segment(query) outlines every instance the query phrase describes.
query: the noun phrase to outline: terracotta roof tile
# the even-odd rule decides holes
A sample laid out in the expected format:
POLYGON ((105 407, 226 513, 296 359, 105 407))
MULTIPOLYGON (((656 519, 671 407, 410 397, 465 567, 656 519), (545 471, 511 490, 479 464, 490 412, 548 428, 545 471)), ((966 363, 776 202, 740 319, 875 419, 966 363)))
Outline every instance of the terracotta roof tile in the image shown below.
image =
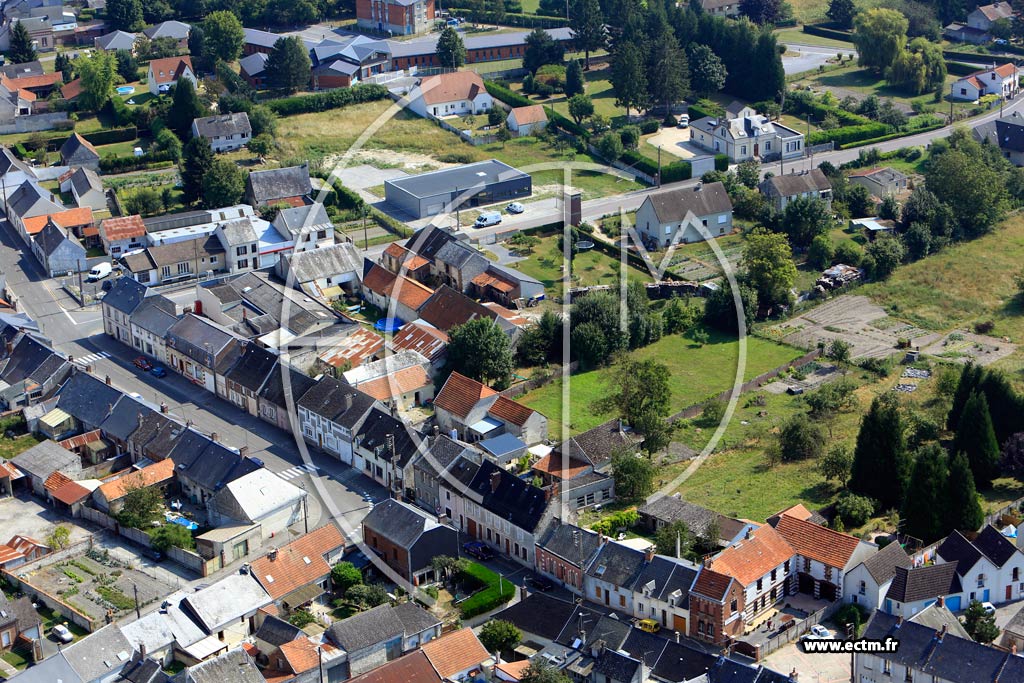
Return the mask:
POLYGON ((67 438, 59 442, 59 446, 72 451, 93 442, 102 440, 100 430, 96 429, 86 433, 67 438))
POLYGON ((51 217, 59 227, 68 228, 78 226, 87 225, 93 221, 92 209, 88 207, 80 207, 55 213, 25 218, 23 222, 26 232, 31 235, 41 232, 51 217))
POLYGON ((394 274, 380 266, 375 264, 363 278, 363 285, 368 289, 389 299, 397 297, 398 301, 412 310, 418 310, 431 296, 434 292, 429 288, 415 280, 394 274))
MULTIPOLYGON (((280 645, 280 652, 294 674, 299 674, 316 668, 319 664, 318 645, 314 643, 308 638, 304 637, 280 645)), ((320 644, 325 653, 337 649, 328 643, 320 644)))
POLYGON ((53 86, 62 81, 62 74, 59 72, 46 73, 39 75, 21 77, 9 79, 14 86, 19 89, 38 87, 46 87, 53 86))
POLYGON ((481 76, 471 71, 462 71, 452 73, 440 74, 423 79, 420 84, 423 101, 427 104, 433 104, 473 99, 486 89, 481 76))
POLYGON ((420 647, 440 677, 445 679, 471 668, 477 667, 491 657, 474 633, 471 628, 467 627, 428 642, 420 647))
POLYGON ((430 385, 431 381, 423 366, 415 365, 397 371, 386 376, 381 377, 356 385, 361 391, 378 400, 385 401, 430 385))
POLYGON ((546 112, 541 104, 517 107, 513 108, 510 113, 514 113, 517 125, 525 125, 547 121, 546 112))
POLYGON ((341 533, 332 522, 295 540, 277 550, 276 558, 271 560, 269 554, 252 561, 252 573, 272 598, 276 600, 329 574, 331 569, 323 556, 345 544, 341 533))
POLYGON ((489 286, 503 293, 510 293, 515 289, 515 285, 502 278, 500 278, 488 272, 483 272, 472 279, 473 284, 481 288, 489 286))
POLYGON ((12 561, 24 558, 24 555, 13 548, 6 545, 0 545, 0 566, 4 565, 12 561))
POLYGON ((777 531, 767 524, 751 532, 750 536, 723 551, 712 561, 711 568, 715 571, 737 579, 741 585, 746 586, 767 574, 772 569, 781 565, 795 554, 793 549, 777 531))
POLYGON ((515 681, 519 681, 524 675, 526 670, 532 662, 528 659, 524 659, 516 662, 502 662, 495 667, 509 678, 515 681))
POLYGON ((341 342, 319 356, 319 360, 334 367, 341 368, 347 364, 350 368, 358 367, 365 359, 377 355, 384 347, 385 341, 383 337, 375 332, 365 327, 360 327, 341 342))
POLYGON ((521 427, 534 415, 536 411, 524 405, 511 400, 503 396, 499 396, 493 405, 489 408, 488 413, 493 416, 505 421, 521 427))
POLYGON ((351 679, 347 683, 441 683, 441 679, 422 650, 417 650, 351 679))
POLYGON ((140 215, 131 215, 122 217, 110 218, 104 220, 99 224, 103 234, 108 241, 111 241, 145 236, 147 231, 140 215))
POLYGON ((173 478, 174 474, 174 462, 170 457, 104 484, 99 487, 99 491, 108 502, 117 500, 124 496, 133 488, 145 488, 156 485, 173 478))
POLYGON ((845 567, 859 544, 859 540, 851 536, 784 513, 779 519, 776 530, 795 551, 805 557, 820 561, 829 566, 841 569, 845 567))
POLYGON ((427 325, 418 323, 407 323, 390 339, 390 346, 396 352, 400 350, 411 350, 416 351, 433 362, 446 350, 449 338, 447 333, 427 325))
POLYGON ((435 398, 434 405, 454 414, 460 417, 466 417, 475 405, 482 399, 497 394, 494 390, 457 372, 453 372, 446 381, 441 390, 435 398))
POLYGON ((728 590, 731 582, 731 577, 717 572, 711 569, 703 568, 700 572, 691 591, 700 595, 714 600, 723 601, 727 595, 728 590))
POLYGON ((71 100, 79 96, 83 90, 81 80, 80 78, 76 78, 65 85, 61 89, 61 95, 66 100, 71 100))
POLYGON ((157 84, 161 84, 175 82, 183 71, 185 66, 192 70, 192 64, 189 56, 183 56, 179 57, 171 57, 153 60, 149 64, 157 84))
POLYGON ((572 479, 582 474, 590 467, 589 463, 569 457, 568 469, 563 469, 563 454, 557 451, 553 451, 533 465, 533 470, 545 473, 565 480, 572 479))
POLYGON ((62 485, 52 492, 52 497, 68 505, 72 505, 89 496, 91 492, 86 488, 77 482, 73 481, 69 481, 62 485))
POLYGON ((8 461, 0 461, 0 477, 9 477, 16 479, 25 476, 18 468, 8 461))

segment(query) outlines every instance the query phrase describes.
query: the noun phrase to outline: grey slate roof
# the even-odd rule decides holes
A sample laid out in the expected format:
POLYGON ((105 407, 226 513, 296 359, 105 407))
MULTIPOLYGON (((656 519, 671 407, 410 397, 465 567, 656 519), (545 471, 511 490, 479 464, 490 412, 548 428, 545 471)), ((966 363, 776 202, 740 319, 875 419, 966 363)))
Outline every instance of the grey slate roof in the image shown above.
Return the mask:
POLYGON ((698 569, 688 563, 663 556, 656 555, 650 563, 646 563, 639 574, 633 586, 633 590, 645 594, 648 590, 651 596, 663 601, 675 600, 675 604, 684 607, 688 606, 689 591, 697 577, 698 569))
POLYGON ((909 557, 899 543, 891 543, 872 555, 863 562, 866 569, 876 583, 880 585, 891 579, 895 575, 897 567, 909 569, 913 566, 909 557))
POLYGON ((30 335, 27 334, 13 342, 14 346, 9 356, 0 363, 0 378, 10 386, 27 379, 32 379, 40 383, 48 379, 60 369, 66 362, 62 357, 58 356, 48 347, 30 335))
POLYGON ((885 597, 896 602, 907 603, 920 601, 958 593, 962 590, 956 562, 946 563, 907 569, 903 567, 896 567, 892 583, 885 597))
POLYGON ((258 236, 250 218, 246 217, 223 222, 220 227, 224 237, 228 243, 223 245, 225 249, 229 249, 234 246, 251 244, 258 241, 258 236))
POLYGON ((962 577, 983 557, 982 553, 958 531, 954 530, 937 548, 936 552, 940 557, 948 562, 957 564, 957 573, 962 577))
POLYGON ((115 404, 114 408, 107 417, 99 426, 103 433, 125 443, 138 426, 140 418, 146 414, 156 412, 144 404, 130 396, 125 395, 115 404))
POLYGON ((468 487, 469 491, 477 494, 481 499, 481 506, 496 515, 518 527, 532 533, 537 527, 547 507, 546 492, 538 488, 503 469, 490 460, 484 460, 468 487))
POLYGON ((673 496, 666 495, 646 503, 637 510, 639 514, 646 515, 662 521, 666 524, 671 524, 677 521, 681 521, 685 523, 689 531, 698 535, 703 535, 709 527, 717 521, 719 516, 716 512, 673 496))
POLYGON ((354 430, 359 421, 367 414, 375 402, 373 398, 346 383, 325 375, 297 401, 297 405, 336 424, 354 430))
POLYGON ((159 38, 172 38, 176 40, 182 40, 187 39, 190 31, 190 25, 179 21, 171 20, 159 23, 144 30, 143 33, 152 40, 159 38))
POLYGON ((222 114, 198 118, 193 121, 201 137, 211 138, 219 136, 221 137, 231 135, 250 135, 252 131, 247 112, 236 112, 238 113, 222 114))
POLYGON ((41 624, 41 618, 34 608, 28 595, 13 599, 7 597, 4 593, 0 592, 0 624, 6 625, 14 622, 19 633, 24 632, 41 624))
POLYGON ((58 213, 66 209, 52 200, 52 195, 32 180, 26 180, 8 196, 7 205, 10 212, 22 218, 50 213, 58 213))
POLYGON ((450 241, 440 248, 434 257, 436 261, 450 265, 455 268, 462 269, 472 262, 475 261, 479 262, 481 268, 486 268, 488 260, 475 249, 461 242, 455 241, 450 241))
POLYGON ((70 231, 60 227, 54 223, 51 218, 41 231, 35 235, 34 239, 41 249, 47 256, 51 255, 66 242, 70 242, 79 247, 84 256, 86 250, 81 245, 77 238, 70 231))
POLYGON ((122 49, 129 50, 133 49, 135 42, 138 38, 137 34, 126 32, 119 30, 114 31, 96 38, 96 44, 99 49, 114 51, 122 49))
POLYGON ((405 247, 429 260, 433 260, 435 256, 442 247, 449 242, 458 239, 449 232, 443 228, 431 224, 415 232, 411 238, 406 242, 405 247))
POLYGON ((684 220, 690 211, 697 217, 728 212, 732 210, 732 205, 724 186, 720 181, 697 186, 700 189, 689 187, 651 194, 644 200, 651 202, 658 219, 664 223, 677 223, 684 220))
POLYGON ((131 323, 161 338, 165 336, 168 330, 178 319, 175 313, 175 306, 174 302, 161 295, 153 295, 145 298, 130 316, 131 323))
POLYGON ((130 315, 139 307, 146 295, 147 286, 127 276, 123 276, 115 280, 111 288, 102 301, 104 306, 109 306, 126 315, 130 315))
POLYGON ((95 150, 82 136, 77 133, 73 133, 65 142, 60 149, 60 154, 62 161, 65 165, 82 164, 94 162, 99 159, 99 155, 95 150))
POLYGON ((241 647, 237 647, 213 658, 188 668, 181 683, 265 683, 265 679, 254 661, 241 647))
POLYGON ((86 167, 79 167, 73 171, 70 181, 73 186, 76 193, 81 196, 90 191, 104 192, 102 182, 96 172, 86 167))
POLYGON ((296 639, 304 635, 303 631, 297 627, 275 616, 271 615, 265 618, 263 623, 257 630, 254 635, 256 639, 264 641, 274 646, 278 646, 296 639))
POLYGON ((58 407, 73 416, 90 429, 98 427, 123 395, 119 390, 107 385, 103 381, 83 372, 75 372, 61 388, 58 395, 58 407))
POLYGON ((1000 148, 1019 152, 1024 151, 1024 120, 1017 118, 1011 120, 1001 119, 995 121, 995 128, 996 138, 1000 148))
POLYGON ((255 393, 261 389, 270 374, 275 368, 278 361, 278 356, 252 342, 248 342, 237 362, 225 375, 226 379, 233 381, 255 393))
POLYGON ((303 232, 315 231, 324 226, 334 226, 322 202, 314 202, 314 203, 297 207, 291 207, 280 210, 271 223, 282 235, 289 234, 296 236, 303 232))
POLYGON ((388 499, 376 505, 363 520, 363 524, 398 546, 408 550, 419 540, 425 531, 437 527, 439 523, 434 516, 408 504, 404 504, 394 499, 388 499))
POLYGON ((299 284, 350 272, 361 273, 361 256, 355 246, 348 242, 341 242, 327 247, 293 253, 289 258, 290 271, 295 283, 299 284))
POLYGON ((247 186, 247 196, 251 196, 255 204, 260 205, 272 203, 276 200, 298 196, 308 196, 312 190, 307 163, 300 166, 251 172, 246 182, 247 186))
POLYGON ((41 662, 20 672, 9 680, 15 683, 52 683, 57 680, 66 683, 85 683, 81 677, 73 669, 63 653, 59 653, 45 659, 41 662))
POLYGON ((428 450, 429 456, 419 457, 413 464, 414 468, 422 470, 435 477, 439 475, 436 466, 446 469, 452 465, 462 454, 472 454, 472 448, 468 445, 452 439, 444 434, 431 438, 428 450))
POLYGON ((645 553, 615 542, 608 542, 603 545, 596 558, 591 564, 586 574, 592 577, 620 587, 632 587, 645 564, 645 553))
POLYGON ((418 452, 419 443, 422 439, 410 434, 411 428, 380 407, 373 406, 354 434, 362 447, 373 452, 381 451, 379 457, 391 461, 396 468, 403 469, 418 452), (387 439, 389 435, 393 438, 395 451, 394 458, 388 451, 387 439))
POLYGON ((197 483, 201 487, 214 491, 220 490, 229 483, 261 468, 257 461, 239 454, 217 442, 209 441, 204 435, 202 439, 207 440, 207 447, 198 449, 183 447, 181 439, 171 454, 176 464, 175 469, 197 483), (190 450, 193 454, 193 459, 189 462, 188 457, 190 450))
POLYGON ((38 59, 33 61, 14 64, 7 64, 0 67, 0 73, 9 78, 14 79, 22 77, 39 76, 43 75, 45 72, 43 65, 38 59))
POLYGON ((1001 567, 1019 552, 1014 544, 991 525, 986 525, 974 540, 973 544, 983 555, 991 560, 997 567, 1001 567))
POLYGON ((537 542, 537 546, 547 552, 578 565, 582 564, 586 566, 588 560, 597 552, 601 544, 600 535, 591 531, 567 523, 563 523, 555 517, 550 523, 537 542))
POLYGON ((899 640, 899 648, 894 652, 879 652, 876 656, 921 672, 927 677, 959 683, 995 683, 1024 680, 1024 658, 949 634, 939 639, 936 631, 926 626, 898 618, 877 610, 869 620, 862 635, 863 639, 880 640, 890 637, 899 640))
POLYGON ((93 681, 109 675, 127 664, 133 650, 132 646, 123 634, 117 624, 113 623, 105 626, 79 641, 63 648, 63 653, 74 670, 84 681, 93 681))
POLYGON ((792 173, 774 176, 761 183, 762 192, 769 193, 769 188, 776 196, 788 197, 810 192, 819 192, 831 189, 831 183, 825 174, 817 167, 808 172, 792 173))
POLYGON ((215 355, 230 344, 234 343, 239 339, 224 328, 204 318, 199 317, 193 314, 186 314, 168 329, 167 345, 199 362, 208 367, 212 364, 209 355, 215 355))
POLYGON ((567 447, 571 457, 589 460, 595 468, 599 468, 608 463, 615 452, 621 449, 635 446, 637 442, 631 434, 623 432, 620 428, 620 420, 613 419, 587 431, 579 434, 559 446, 558 450, 564 453, 567 447))
POLYGON ((644 663, 648 667, 654 667, 661 656, 668 642, 666 638, 643 631, 637 628, 632 628, 621 649, 627 652, 631 657, 644 663))
POLYGON ((254 53, 239 60, 240 67, 244 72, 250 76, 255 76, 264 73, 266 63, 269 57, 267 53, 254 53))
POLYGON ((280 361, 269 374, 268 378, 259 394, 260 399, 282 408, 287 405, 285 393, 285 388, 282 368, 287 367, 289 379, 288 390, 292 393, 293 403, 297 406, 300 399, 304 397, 307 391, 317 384, 313 379, 289 366, 285 366, 280 361))
POLYGON ((541 593, 531 593, 526 598, 494 615, 494 618, 511 622, 526 634, 531 634, 547 640, 555 640, 570 620, 575 610, 575 604, 541 593))
POLYGON ((407 633, 404 621, 397 614, 394 607, 389 604, 384 604, 332 624, 326 631, 330 640, 350 654, 374 645, 403 637, 407 633))
POLYGON ((433 627, 440 625, 440 620, 413 602, 405 602, 393 607, 393 611, 403 625, 406 634, 410 635, 423 632, 433 627))
POLYGON ((604 676, 609 680, 628 683, 633 679, 642 663, 638 660, 610 649, 606 649, 596 660, 593 671, 604 676))
POLYGON ((139 651, 134 651, 130 660, 120 674, 120 679, 128 683, 170 683, 171 678, 163 672, 160 663, 150 657, 143 657, 139 651))

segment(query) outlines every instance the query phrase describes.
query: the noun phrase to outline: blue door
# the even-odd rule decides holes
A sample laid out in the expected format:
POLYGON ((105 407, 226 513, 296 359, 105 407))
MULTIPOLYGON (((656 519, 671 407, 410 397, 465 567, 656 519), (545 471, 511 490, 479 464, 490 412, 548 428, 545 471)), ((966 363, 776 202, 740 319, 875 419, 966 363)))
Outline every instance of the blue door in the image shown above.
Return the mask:
POLYGON ((985 589, 983 595, 983 602, 988 602, 990 597, 990 591, 989 589, 985 589))
POLYGON ((885 612, 889 614, 892 614, 892 601, 888 599, 885 602, 885 612))
POLYGON ((953 612, 959 611, 961 608, 961 596, 953 596, 945 599, 945 603, 949 610, 953 612))

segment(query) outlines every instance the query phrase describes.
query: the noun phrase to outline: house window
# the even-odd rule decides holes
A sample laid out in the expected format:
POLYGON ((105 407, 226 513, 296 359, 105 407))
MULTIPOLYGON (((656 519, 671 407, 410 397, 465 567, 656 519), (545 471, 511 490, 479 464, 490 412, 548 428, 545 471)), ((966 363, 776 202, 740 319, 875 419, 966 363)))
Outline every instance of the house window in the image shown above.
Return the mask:
POLYGON ((209 260, 210 264, 214 264, 218 263, 218 256, 216 255, 210 255, 209 260))
POLYGON ((621 595, 620 594, 619 599, 620 606, 625 607, 626 603, 625 595, 621 595))
POLYGON ((317 238, 318 240, 325 239, 327 234, 325 230, 319 230, 317 233, 317 238))
POLYGON ((163 277, 169 277, 171 274, 171 270, 169 265, 161 267, 161 273, 163 277))
POLYGON ((237 267, 240 269, 244 269, 248 268, 249 264, 248 259, 239 259, 237 263, 237 267))
POLYGON ((861 595, 865 595, 866 593, 866 582, 864 581, 860 581, 859 588, 859 594, 861 595))
POLYGON ((777 578, 777 569, 773 569, 771 572, 771 582, 775 582, 777 578))
POLYGON ((236 255, 240 256, 248 253, 248 247, 245 245, 240 246, 236 247, 236 255))
POLYGON ((747 146, 743 145, 742 147, 741 145, 741 155, 746 155, 747 153, 747 146))
POLYGON ((731 601, 730 609, 731 607, 731 612, 735 613, 736 612, 738 608, 738 603, 735 599, 731 601))
POLYGON ((784 563, 784 573, 789 574, 790 572, 790 562, 791 561, 787 560, 784 563))
POLYGON ((984 574, 979 574, 978 578, 977 579, 977 588, 984 588, 986 578, 984 574))
POLYGON ((756 588, 758 591, 762 590, 762 585, 763 581, 762 579, 758 579, 757 581, 756 588))
POLYGON ((806 573, 810 573, 811 571, 811 562, 810 558, 809 558, 804 557, 804 572, 806 573))
POLYGON ((186 274, 190 272, 190 264, 187 262, 177 263, 177 271, 179 275, 186 274))
POLYGON ((1019 568, 1015 566, 1012 570, 1012 582, 1013 580, 1015 582, 1019 580, 1019 568))
POLYGON ((891 675, 891 664, 888 660, 884 660, 883 663, 882 673, 885 675, 891 675))
POLYGON ((722 214, 717 217, 717 221, 719 225, 724 224, 726 223, 728 219, 728 215, 726 214, 722 214))

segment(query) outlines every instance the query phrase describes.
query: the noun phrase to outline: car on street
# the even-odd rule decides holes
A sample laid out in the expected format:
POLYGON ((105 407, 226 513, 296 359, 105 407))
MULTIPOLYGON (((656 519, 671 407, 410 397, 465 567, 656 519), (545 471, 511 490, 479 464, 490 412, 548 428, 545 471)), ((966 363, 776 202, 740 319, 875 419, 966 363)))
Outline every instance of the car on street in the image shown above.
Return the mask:
POLYGON ((153 376, 159 378, 163 378, 167 376, 167 370, 162 366, 155 366, 149 371, 153 376))
POLYGON ((141 355, 133 360, 133 365, 142 370, 147 372, 152 370, 154 366, 151 361, 141 355))
POLYGON ((512 214, 522 214, 525 210, 524 206, 518 202, 513 202, 506 207, 507 211, 512 214))
POLYGON ((70 643, 74 640, 74 636, 67 627, 61 624, 57 624, 52 627, 51 632, 56 639, 63 643, 70 643))
POLYGON ((463 551, 472 556, 478 559, 483 560, 491 559, 494 555, 493 551, 481 541, 471 541, 473 542, 468 542, 463 545, 463 551))
POLYGON ((983 602, 982 607, 987 615, 992 615, 996 613, 996 607, 990 602, 983 602))
POLYGON ((816 624, 811 627, 810 631, 802 636, 800 640, 826 640, 834 638, 834 634, 825 627, 819 624, 816 624))
POLYGON ((546 592, 552 590, 555 586, 554 582, 545 576, 535 575, 528 578, 529 582, 537 591, 546 592))
POLYGON ((660 630, 661 626, 659 622, 653 619, 640 619, 636 625, 641 630, 650 633, 656 633, 660 630))
POLYGON ((89 272, 87 278, 88 281, 92 282, 101 280, 112 274, 112 265, 108 262, 103 262, 94 266, 89 272))
POLYGON ((688 114, 682 114, 679 118, 677 123, 677 127, 681 129, 685 129, 689 127, 690 119, 688 114))

